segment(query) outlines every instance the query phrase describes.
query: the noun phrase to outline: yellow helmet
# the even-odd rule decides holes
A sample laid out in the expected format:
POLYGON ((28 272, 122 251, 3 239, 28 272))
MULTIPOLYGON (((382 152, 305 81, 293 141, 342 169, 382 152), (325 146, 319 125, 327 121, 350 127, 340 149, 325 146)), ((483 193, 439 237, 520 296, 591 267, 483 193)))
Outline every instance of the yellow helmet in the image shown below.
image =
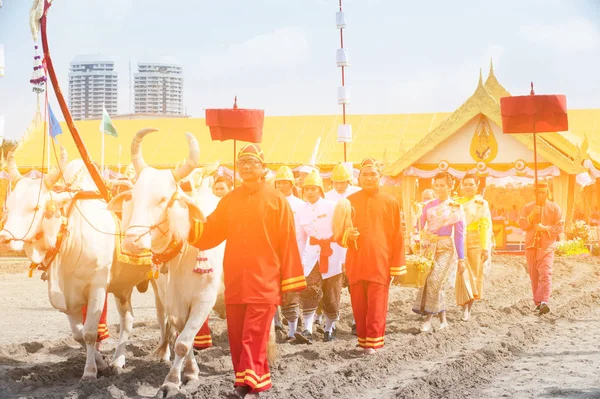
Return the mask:
POLYGON ((277 171, 275 176, 274 181, 288 181, 292 182, 292 185, 295 181, 294 176, 292 171, 288 166, 282 165, 277 171))
POLYGON ((334 168, 332 172, 331 181, 334 182, 339 182, 352 181, 352 176, 348 169, 347 169, 343 163, 338 163, 334 168))
POLYGON ((316 186, 320 188, 323 193, 324 191, 323 180, 319 173, 315 170, 313 170, 305 179, 303 186, 303 188, 307 187, 308 186, 316 186))

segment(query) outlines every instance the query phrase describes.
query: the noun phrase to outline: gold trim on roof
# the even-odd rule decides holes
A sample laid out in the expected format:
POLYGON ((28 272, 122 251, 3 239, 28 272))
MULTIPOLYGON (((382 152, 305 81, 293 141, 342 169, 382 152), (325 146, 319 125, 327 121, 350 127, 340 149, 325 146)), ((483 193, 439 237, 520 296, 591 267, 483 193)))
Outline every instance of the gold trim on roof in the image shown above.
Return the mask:
POLYGON ((488 76, 484 84, 484 86, 488 92, 495 100, 499 102, 500 98, 510 96, 510 94, 498 81, 494 73, 493 65, 493 61, 490 59, 490 68, 488 76))
POLYGON ((385 168, 384 173, 388 175, 396 176, 411 165, 416 162, 430 151, 449 137, 473 118, 482 113, 499 126, 502 126, 499 104, 492 98, 483 85, 481 70, 478 85, 473 95, 466 100, 460 107, 435 129, 431 131, 403 156, 385 168))
MULTIPOLYGON (((483 84, 482 75, 480 70, 479 82, 475 91, 462 105, 441 124, 430 132, 405 154, 384 169, 384 174, 391 176, 397 176, 428 153, 434 148, 450 137, 477 115, 482 114, 488 118, 498 126, 502 128, 502 121, 499 101, 491 95, 483 84)), ((570 157, 566 156, 545 140, 538 134, 538 154, 569 174, 574 174, 582 171, 582 166, 575 163, 572 158, 575 158, 575 152, 569 153, 570 157)), ((497 81, 493 72, 493 67, 491 64, 490 69, 491 74, 486 81, 495 91, 497 95, 503 92, 510 95, 497 81)), ((512 136, 532 151, 533 148, 533 136, 529 134, 516 134, 512 136)), ((557 135, 557 133, 545 133, 542 135, 557 135)))

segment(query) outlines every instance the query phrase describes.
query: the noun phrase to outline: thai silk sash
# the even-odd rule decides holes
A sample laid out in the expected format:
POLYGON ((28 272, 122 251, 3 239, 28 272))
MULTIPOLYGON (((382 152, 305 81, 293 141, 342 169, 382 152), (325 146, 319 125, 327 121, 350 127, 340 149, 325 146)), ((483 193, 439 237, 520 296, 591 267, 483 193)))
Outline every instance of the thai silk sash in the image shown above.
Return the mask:
POLYGON ((320 253, 319 264, 319 272, 324 274, 328 272, 328 258, 333 254, 333 250, 331 248, 331 239, 318 239, 312 236, 311 235, 309 243, 311 245, 319 245, 321 249, 320 253))

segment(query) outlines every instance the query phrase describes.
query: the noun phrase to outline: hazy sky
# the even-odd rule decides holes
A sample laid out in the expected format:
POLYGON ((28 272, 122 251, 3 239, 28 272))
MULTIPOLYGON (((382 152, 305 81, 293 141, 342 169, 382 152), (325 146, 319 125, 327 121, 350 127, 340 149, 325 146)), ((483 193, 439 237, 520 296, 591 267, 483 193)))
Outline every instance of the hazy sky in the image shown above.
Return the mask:
MULTIPOLYGON (((68 64, 76 54, 102 53, 114 60, 119 74, 119 113, 130 113, 128 68, 130 58, 135 72, 136 62, 146 56, 170 55, 184 65, 186 110, 193 117, 203 117, 205 108, 230 107, 235 94, 241 107, 264 108, 267 115, 341 114, 341 106, 337 105, 337 87, 340 83, 340 72, 335 63, 335 52, 339 45, 339 32, 334 24, 338 0, 235 0, 221 1, 187 0, 56 0, 50 10, 48 34, 54 62, 63 91, 68 96, 68 64)), ((498 80, 513 94, 528 94, 529 81, 534 80, 537 94, 562 93, 567 95, 569 108, 600 108, 600 1, 591 0, 413 1, 389 0, 343 0, 348 26, 343 35, 351 64, 347 72, 347 85, 352 86, 349 113, 412 113, 454 110, 475 90, 480 67, 484 69, 484 79, 492 56, 498 80)), ((32 73, 33 45, 28 23, 30 0, 4 0, 0 13, 0 42, 5 48, 6 75, 0 79, 0 113, 6 116, 6 138, 20 138, 34 113, 36 97, 29 82, 32 73)), ((51 104, 59 120, 63 118, 51 91, 51 104)))

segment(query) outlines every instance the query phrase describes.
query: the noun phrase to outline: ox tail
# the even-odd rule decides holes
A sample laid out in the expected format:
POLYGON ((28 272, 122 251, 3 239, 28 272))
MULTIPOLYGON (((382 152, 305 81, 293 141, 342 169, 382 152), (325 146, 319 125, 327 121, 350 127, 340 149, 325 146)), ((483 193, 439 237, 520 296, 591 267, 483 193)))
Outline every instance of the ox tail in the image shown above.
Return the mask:
POLYGON ((168 347, 174 347, 177 335, 172 323, 170 321, 168 317, 167 318, 165 328, 165 333, 164 340, 161 340, 158 347, 154 350, 154 356, 161 358, 166 351, 168 347))
POLYGON ((267 347, 267 359, 270 365, 274 365, 276 361, 278 356, 277 350, 276 339, 275 327, 274 323, 271 323, 270 331, 269 336, 267 347))

